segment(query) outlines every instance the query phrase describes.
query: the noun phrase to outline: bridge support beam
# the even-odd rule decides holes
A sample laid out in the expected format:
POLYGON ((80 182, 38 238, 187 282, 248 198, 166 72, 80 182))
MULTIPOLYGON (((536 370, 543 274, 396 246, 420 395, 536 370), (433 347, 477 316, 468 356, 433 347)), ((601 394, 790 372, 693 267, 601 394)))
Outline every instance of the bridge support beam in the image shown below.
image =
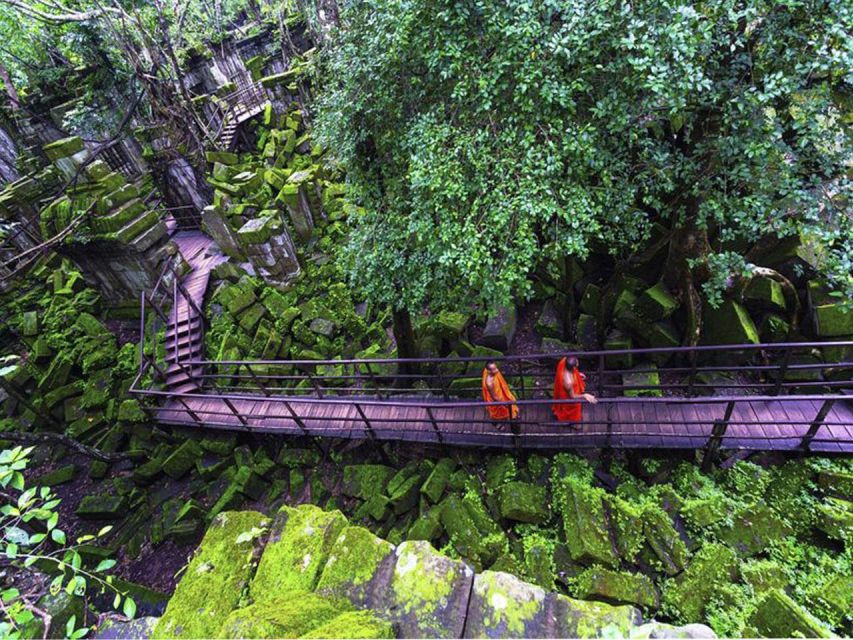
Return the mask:
POLYGON ((702 471, 706 473, 710 471, 715 460, 728 426, 735 405, 735 401, 731 401, 727 404, 725 413, 722 419, 715 422, 712 429, 712 433, 705 450, 701 466, 702 471))
POLYGON ((819 429, 823 424, 828 414, 835 402, 835 399, 829 399, 824 401, 814 420, 802 440, 800 446, 801 449, 806 452, 810 451, 811 442, 815 437, 819 429))

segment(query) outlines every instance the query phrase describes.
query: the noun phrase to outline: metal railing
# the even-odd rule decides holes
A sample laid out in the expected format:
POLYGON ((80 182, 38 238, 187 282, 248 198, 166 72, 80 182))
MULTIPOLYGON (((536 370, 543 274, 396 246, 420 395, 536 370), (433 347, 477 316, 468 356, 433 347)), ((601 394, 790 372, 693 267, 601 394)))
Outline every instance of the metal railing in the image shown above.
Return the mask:
POLYGON ((213 110, 206 124, 208 131, 212 133, 212 138, 217 144, 221 143, 222 136, 229 123, 239 123, 242 116, 253 112, 268 100, 268 96, 264 88, 258 83, 253 82, 244 86, 229 94, 212 102, 213 110))
MULTIPOLYGON (((795 391, 831 392, 853 387, 853 361, 831 358, 833 352, 853 354, 853 341, 729 345, 588 351, 555 355, 545 354, 493 357, 519 400, 550 396, 557 362, 564 355, 575 355, 586 373, 588 390, 600 396, 655 395, 694 397, 710 394, 736 395, 757 392, 775 395, 795 391), (830 355, 829 361, 818 359, 814 351, 824 351, 830 355)), ((227 392, 252 392, 270 395, 306 395, 318 398, 366 395, 388 398, 403 396, 434 395, 447 400, 480 394, 481 374, 486 360, 482 357, 454 357, 456 358, 233 361, 193 360, 187 364, 206 370, 201 379, 209 388, 227 392)))

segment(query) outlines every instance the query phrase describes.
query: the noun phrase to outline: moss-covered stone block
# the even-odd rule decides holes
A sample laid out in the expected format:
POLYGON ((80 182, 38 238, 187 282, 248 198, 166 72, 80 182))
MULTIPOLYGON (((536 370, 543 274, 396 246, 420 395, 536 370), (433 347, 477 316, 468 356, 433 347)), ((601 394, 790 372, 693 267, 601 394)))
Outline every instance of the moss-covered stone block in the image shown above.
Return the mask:
POLYGON ((239 639, 244 638, 298 638, 334 619, 348 608, 346 604, 303 591, 293 591, 279 594, 265 602, 253 604, 236 610, 230 613, 214 637, 239 639))
POLYGON ((741 305, 732 300, 726 300, 716 309, 707 304, 703 307, 703 330, 702 343, 711 345, 718 344, 759 344, 759 335, 754 323, 746 309, 741 305))
POLYGON ((479 343, 487 347, 498 350, 502 352, 508 349, 515 334, 517 321, 517 313, 515 307, 501 307, 492 314, 488 319, 479 343))
POLYGON ((752 303, 763 308, 778 310, 785 310, 786 303, 783 291, 780 283, 769 278, 757 277, 750 281, 744 292, 744 300, 752 303))
POLYGON ((839 496, 844 497, 849 499, 853 498, 853 473, 849 473, 840 471, 823 470, 818 475, 818 483, 823 489, 839 496))
POLYGON ((752 556, 762 552, 774 541, 778 541, 791 534, 792 530, 785 518, 777 514, 766 504, 756 503, 740 508, 734 513, 731 524, 722 527, 717 530, 717 537, 744 556, 752 556))
POLYGON ((431 542, 437 541, 445 531, 441 522, 441 508, 436 506, 421 514, 414 522, 410 528, 406 537, 409 540, 423 540, 431 542))
POLYGON ((583 294, 579 303, 579 307, 580 311, 593 317, 597 317, 601 306, 601 288, 594 284, 588 284, 584 290, 583 294))
POLYGON ((822 504, 816 505, 819 512, 816 526, 830 537, 839 540, 844 541, 853 538, 853 503, 839 498, 827 497, 822 504))
POLYGON ((650 363, 641 363, 636 366, 634 371, 626 372, 622 374, 622 380, 624 387, 624 397, 658 397, 662 396, 662 392, 659 387, 661 383, 659 374, 655 365, 650 363))
POLYGON ((468 566, 457 560, 453 560, 441 554, 425 541, 404 541, 395 550, 395 563, 388 587, 384 592, 377 612, 395 621, 395 627, 400 637, 420 637, 453 638, 462 637, 474 573, 468 566))
POLYGON ((205 154, 207 161, 212 164, 217 162, 226 165, 235 165, 239 163, 239 157, 236 153, 217 151, 207 151, 205 154))
POLYGON ((41 148, 50 160, 54 161, 72 156, 82 151, 85 147, 82 139, 78 136, 71 136, 48 143, 41 148))
POLYGON ((828 638, 832 636, 822 624, 781 590, 775 589, 768 592, 757 605, 755 610, 749 619, 749 625, 763 637, 774 638, 799 637, 812 638, 828 638))
POLYGON ((76 465, 72 464, 68 464, 60 467, 52 471, 43 474, 33 479, 32 484, 38 486, 52 487, 69 482, 74 479, 77 469, 76 465))
MULTIPOLYGON (((611 331, 604 340, 604 349, 607 350, 619 351, 631 349, 633 345, 631 338, 619 331, 611 331)), ((632 354, 621 354, 617 355, 609 355, 605 358, 605 362, 608 369, 621 369, 630 368, 633 364, 633 358, 632 354)))
POLYGON ((601 599, 618 604, 634 604, 648 611, 654 611, 659 607, 660 596, 651 579, 643 574, 637 574, 621 571, 615 571, 597 567, 593 567, 582 572, 576 579, 576 594, 583 599, 601 599))
POLYGON ((35 311, 27 311, 22 314, 21 333, 26 337, 32 337, 38 335, 40 328, 38 313, 35 311))
POLYGON ((619 562, 617 555, 610 540, 602 499, 604 492, 570 477, 564 481, 559 491, 555 496, 555 507, 561 513, 568 550, 573 560, 583 564, 597 563, 609 567, 617 567, 619 562))
POLYGON ((737 578, 738 558, 734 551, 721 544, 709 543, 701 548, 683 574, 666 582, 663 595, 663 601, 667 608, 678 612, 679 619, 687 621, 696 621, 702 619, 706 607, 716 595, 737 578))
POLYGON ((419 473, 415 473, 404 480, 392 491, 389 484, 389 502, 393 511, 396 515, 400 515, 414 508, 418 503, 420 489, 423 483, 423 476, 419 473))
POLYGON ((262 513, 246 511, 221 513, 213 521, 177 587, 153 633, 153 638, 193 638, 216 637, 228 615, 239 606, 245 588, 251 578, 256 557, 261 547, 262 534, 269 521, 262 513))
POLYGON ((438 503, 443 495, 448 484, 451 475, 456 468, 456 462, 451 458, 443 458, 438 461, 430 474, 419 490, 434 504, 438 503))
POLYGON ((673 296, 662 282, 660 282, 645 290, 638 298, 636 303, 638 311, 648 320, 653 321, 657 321, 670 316, 679 306, 677 299, 673 296))
POLYGON ((556 637, 553 622, 554 618, 549 613, 546 603, 547 593, 542 588, 523 581, 507 573, 491 571, 485 571, 475 576, 469 604, 465 632, 465 638, 527 638, 556 637))
POLYGON ((203 451, 197 441, 188 439, 174 450, 164 461, 162 467, 163 471, 173 479, 179 479, 195 466, 196 461, 203 455, 203 451))
POLYGON ((240 312, 238 316, 238 324, 243 330, 250 333, 254 331, 257 325, 265 313, 265 309, 260 303, 255 303, 246 309, 240 312))
POLYGON ((643 529, 648 544, 661 563, 664 572, 669 575, 675 575, 681 572, 687 564, 689 554, 686 545, 668 514, 662 509, 654 507, 644 509, 642 517, 643 529))
POLYGON ((544 304, 539 316, 538 317, 534 328, 540 337, 562 338, 564 330, 564 324, 562 316, 554 300, 547 300, 544 304))
POLYGON ((306 639, 349 638, 366 640, 392 638, 396 637, 393 626, 370 611, 354 611, 341 614, 332 620, 301 636, 306 639))
POLYGON ((818 336, 822 338, 835 337, 843 337, 853 334, 853 312, 849 311, 840 303, 816 305, 813 309, 815 329, 818 336))
POLYGON ((347 525, 347 521, 339 511, 326 512, 313 505, 302 505, 296 509, 285 506, 277 513, 270 531, 270 538, 251 586, 251 594, 256 602, 261 602, 275 594, 288 590, 313 590, 328 559, 330 552, 342 529, 347 525))
POLYGON ((498 495, 501 517, 511 520, 530 523, 541 523, 547 520, 550 515, 548 507, 545 487, 523 482, 509 482, 498 489, 498 495))
POLYGON ((373 608, 377 606, 381 583, 388 580, 395 546, 379 538, 363 527, 347 526, 341 530, 330 551, 328 559, 317 584, 316 592, 323 595, 344 598, 359 608, 373 608))
POLYGON ((122 401, 118 411, 118 420, 126 422, 143 422, 147 420, 147 417, 138 400, 131 398, 129 398, 122 401))
POLYGON ((121 496, 99 495, 88 495, 83 497, 78 506, 75 510, 75 514, 82 519, 93 520, 116 520, 126 515, 127 507, 127 501, 125 497, 121 496))
POLYGON ((578 600, 560 595, 551 595, 551 609, 556 619, 557 633, 552 637, 569 638, 622 638, 629 637, 632 630, 641 620, 640 612, 634 607, 626 605, 614 606, 603 603, 578 600))

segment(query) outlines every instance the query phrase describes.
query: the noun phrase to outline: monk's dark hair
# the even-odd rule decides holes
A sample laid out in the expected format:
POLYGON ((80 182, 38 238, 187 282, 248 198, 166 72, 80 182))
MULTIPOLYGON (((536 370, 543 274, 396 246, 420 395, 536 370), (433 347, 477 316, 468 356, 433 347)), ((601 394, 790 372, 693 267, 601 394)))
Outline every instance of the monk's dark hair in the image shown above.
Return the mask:
POLYGON ((485 364, 485 368, 487 368, 491 365, 496 365, 496 362, 493 360, 487 360, 485 364))
POLYGON ((567 365, 574 368, 579 366, 579 362, 577 357, 575 356, 568 356, 566 359, 567 365))

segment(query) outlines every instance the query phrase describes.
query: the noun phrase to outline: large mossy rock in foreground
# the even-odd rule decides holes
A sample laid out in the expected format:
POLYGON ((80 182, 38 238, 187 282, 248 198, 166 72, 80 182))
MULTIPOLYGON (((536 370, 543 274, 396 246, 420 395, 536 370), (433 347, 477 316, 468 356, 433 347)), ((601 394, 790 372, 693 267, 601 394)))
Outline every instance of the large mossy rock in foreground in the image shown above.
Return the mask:
POLYGON ((547 591, 507 573, 488 571, 477 574, 466 563, 444 556, 425 541, 406 541, 396 547, 361 527, 350 526, 339 511, 324 511, 309 504, 297 508, 283 507, 272 522, 257 512, 224 512, 215 518, 154 631, 154 637, 269 638, 331 638, 580 637, 715 637, 709 628, 697 624, 688 634, 677 628, 657 623, 640 628, 641 614, 637 608, 576 600, 547 591))
POLYGON ((261 535, 270 522, 262 513, 248 511, 220 513, 213 521, 154 631, 153 638, 192 638, 215 637, 225 619, 237 606, 241 595, 254 573, 254 564, 261 547, 261 535))

